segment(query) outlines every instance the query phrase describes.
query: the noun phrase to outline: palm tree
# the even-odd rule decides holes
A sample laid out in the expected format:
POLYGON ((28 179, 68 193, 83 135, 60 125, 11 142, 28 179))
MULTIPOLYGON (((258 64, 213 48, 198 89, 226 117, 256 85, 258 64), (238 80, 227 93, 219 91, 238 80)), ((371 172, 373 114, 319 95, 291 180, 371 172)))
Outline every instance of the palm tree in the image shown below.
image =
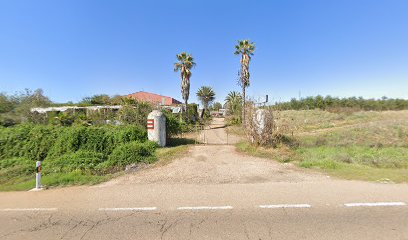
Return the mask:
POLYGON ((211 87, 207 86, 203 86, 197 91, 196 95, 203 105, 204 109, 202 113, 201 118, 203 118, 204 114, 205 111, 208 110, 209 103, 215 100, 215 93, 211 87))
POLYGON ((189 97, 190 89, 190 83, 191 71, 192 67, 196 65, 192 56, 192 55, 185 52, 176 55, 178 61, 174 64, 174 70, 175 72, 180 71, 181 81, 181 89, 182 97, 185 103, 186 111, 186 119, 188 122, 188 116, 187 105, 189 97))
POLYGON ((248 40, 242 40, 237 42, 239 43, 235 46, 235 50, 234 54, 237 55, 241 55, 241 61, 240 59, 241 67, 241 68, 239 72, 239 84, 240 84, 242 88, 243 106, 243 115, 242 120, 245 125, 245 104, 246 98, 245 91, 247 87, 249 87, 250 83, 249 62, 250 64, 251 57, 254 53, 255 49, 255 43, 248 40))
POLYGON ((230 91, 225 99, 226 104, 228 109, 233 115, 238 113, 241 105, 242 105, 242 97, 240 93, 236 91, 230 91))

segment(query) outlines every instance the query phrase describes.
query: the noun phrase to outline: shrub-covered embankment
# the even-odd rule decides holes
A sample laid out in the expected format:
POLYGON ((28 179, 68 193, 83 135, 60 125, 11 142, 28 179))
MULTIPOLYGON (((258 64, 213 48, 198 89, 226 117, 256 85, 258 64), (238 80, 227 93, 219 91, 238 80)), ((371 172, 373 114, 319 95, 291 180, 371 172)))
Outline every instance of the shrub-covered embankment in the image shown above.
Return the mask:
POLYGON ((7 128, 0 128, 0 190, 17 190, 28 189, 34 186, 34 177, 35 161, 42 160, 43 172, 42 184, 50 186, 72 184, 97 183, 108 178, 110 174, 123 170, 125 166, 134 163, 152 163, 155 159, 156 144, 147 140, 147 134, 145 129, 135 125, 119 126, 96 126, 86 127, 82 126, 64 127, 26 124, 7 128))

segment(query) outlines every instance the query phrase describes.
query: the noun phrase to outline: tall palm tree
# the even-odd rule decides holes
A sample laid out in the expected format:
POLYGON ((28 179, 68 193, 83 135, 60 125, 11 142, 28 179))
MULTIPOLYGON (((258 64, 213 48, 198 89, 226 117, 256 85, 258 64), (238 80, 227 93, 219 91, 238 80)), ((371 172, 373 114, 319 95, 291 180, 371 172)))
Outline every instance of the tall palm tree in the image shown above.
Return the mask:
POLYGON ((177 59, 177 61, 174 65, 174 70, 175 72, 180 71, 181 81, 181 89, 182 97, 185 103, 186 111, 186 119, 188 122, 188 116, 187 105, 189 97, 190 91, 190 83, 191 71, 192 67, 196 65, 192 56, 192 55, 185 52, 176 55, 177 59))
POLYGON ((235 91, 230 91, 225 99, 226 104, 228 109, 231 113, 232 114, 237 114, 239 111, 240 107, 242 104, 242 96, 239 92, 235 91))
POLYGON ((203 86, 199 88, 196 94, 196 95, 203 105, 204 109, 202 113, 201 118, 203 118, 204 114, 204 112, 208 110, 209 103, 215 100, 215 93, 211 87, 207 86, 203 86))
POLYGON ((234 54, 237 55, 241 55, 241 61, 240 59, 241 67, 241 68, 239 72, 239 84, 240 84, 242 88, 243 106, 243 115, 242 120, 245 125, 245 107, 246 95, 245 91, 247 87, 249 87, 250 83, 249 78, 250 80, 249 65, 251 58, 251 56, 254 55, 255 47, 255 43, 248 40, 241 40, 237 42, 239 43, 235 46, 235 50, 234 54))

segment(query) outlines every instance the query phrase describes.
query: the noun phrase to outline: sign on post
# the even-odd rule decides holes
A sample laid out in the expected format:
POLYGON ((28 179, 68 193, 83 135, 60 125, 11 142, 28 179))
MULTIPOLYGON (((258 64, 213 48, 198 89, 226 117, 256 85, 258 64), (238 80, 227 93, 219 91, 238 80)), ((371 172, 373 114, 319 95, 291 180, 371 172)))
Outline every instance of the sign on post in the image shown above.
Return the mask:
POLYGON ((154 119, 147 119, 147 129, 154 129, 154 119))

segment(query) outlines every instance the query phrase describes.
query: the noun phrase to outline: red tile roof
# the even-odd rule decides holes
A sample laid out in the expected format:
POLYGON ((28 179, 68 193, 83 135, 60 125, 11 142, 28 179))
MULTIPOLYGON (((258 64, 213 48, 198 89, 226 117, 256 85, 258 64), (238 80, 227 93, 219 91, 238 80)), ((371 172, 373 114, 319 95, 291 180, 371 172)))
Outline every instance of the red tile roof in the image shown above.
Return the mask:
POLYGON ((174 105, 181 104, 181 102, 175 99, 170 97, 164 96, 157 94, 146 92, 140 91, 135 93, 129 94, 126 96, 137 100, 139 101, 148 102, 149 102, 153 104, 170 105, 174 105))

